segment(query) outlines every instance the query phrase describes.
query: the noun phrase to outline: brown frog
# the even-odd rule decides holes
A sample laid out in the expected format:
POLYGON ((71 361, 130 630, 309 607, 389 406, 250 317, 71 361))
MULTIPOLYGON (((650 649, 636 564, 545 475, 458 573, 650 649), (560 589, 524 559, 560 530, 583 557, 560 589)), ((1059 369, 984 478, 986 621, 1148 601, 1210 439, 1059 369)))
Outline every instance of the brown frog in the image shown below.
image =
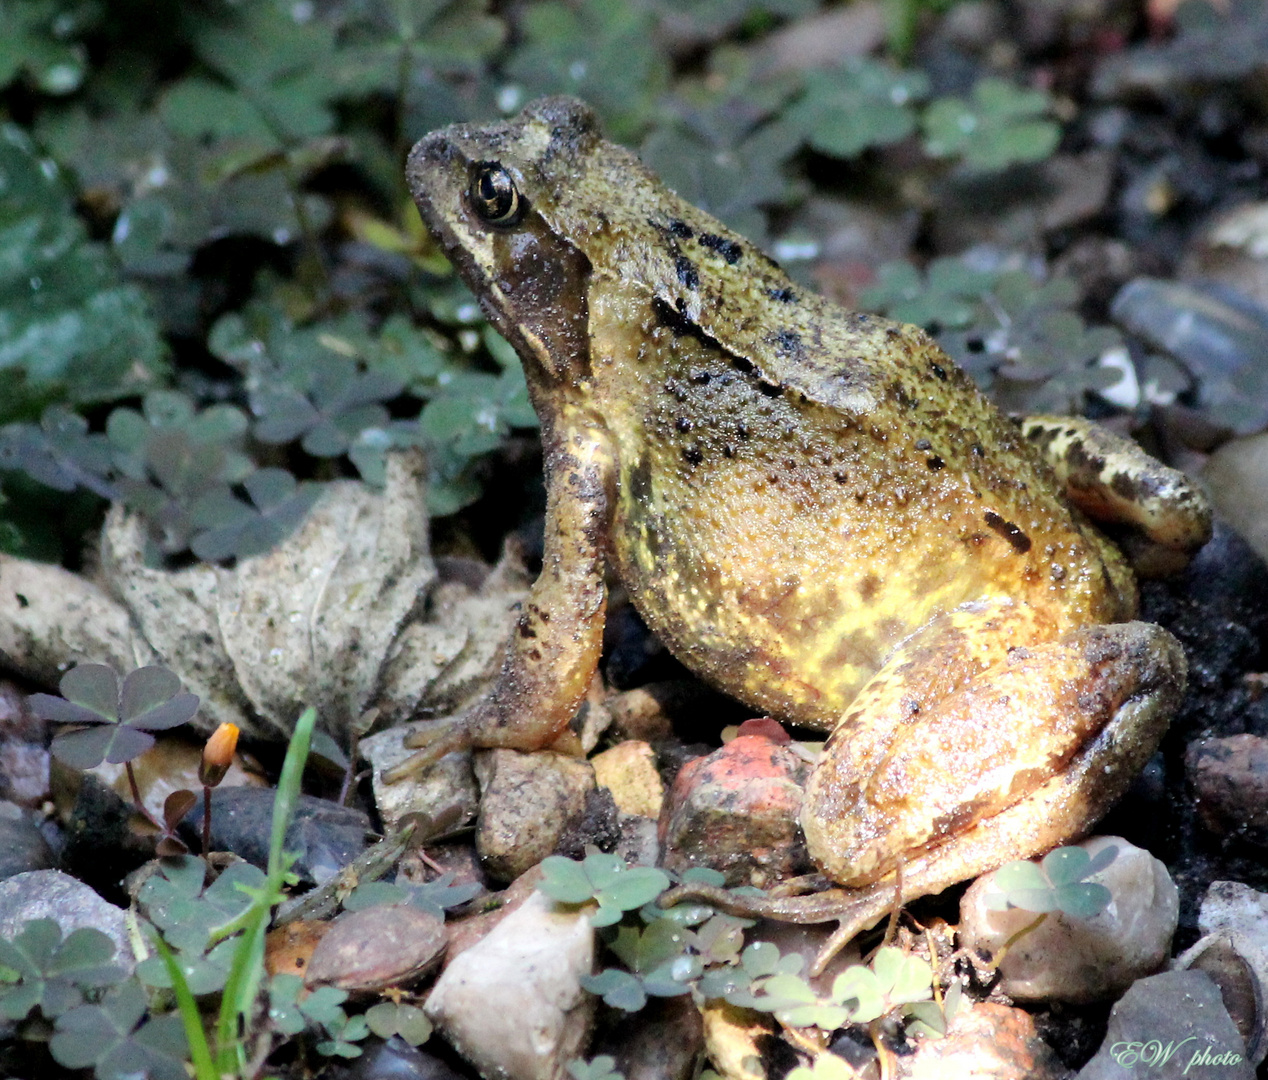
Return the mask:
POLYGON ((544 560, 493 693, 460 725, 440 726, 430 735, 429 758, 455 746, 544 748, 566 731, 597 669, 605 611, 604 563, 610 562, 650 627, 692 671, 744 702, 789 722, 832 731, 808 789, 801 819, 812 858, 846 889, 779 905, 784 914, 840 918, 846 934, 875 919, 896 894, 916 896, 1063 842, 1095 821, 1153 752, 1183 691, 1186 664, 1176 640, 1159 627, 1136 621, 1136 580, 1121 552, 1088 523, 1087 514, 1129 521, 1143 531, 1142 563, 1178 564, 1209 535, 1209 510, 1181 475, 1083 421, 1044 417, 1019 425, 1001 415, 923 330, 844 310, 794 283, 761 251, 667 189, 628 151, 603 140, 586 105, 550 97, 503 123, 445 128, 422 139, 409 155, 408 179, 422 214, 494 325, 518 350, 543 433, 548 497, 544 560))

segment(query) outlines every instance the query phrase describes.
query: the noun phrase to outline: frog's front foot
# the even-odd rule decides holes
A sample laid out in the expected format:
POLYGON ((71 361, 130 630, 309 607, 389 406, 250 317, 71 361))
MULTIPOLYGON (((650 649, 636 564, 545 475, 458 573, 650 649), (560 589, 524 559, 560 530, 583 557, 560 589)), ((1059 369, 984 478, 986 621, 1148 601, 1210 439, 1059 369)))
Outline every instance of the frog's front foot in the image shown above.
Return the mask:
POLYGON ((396 783, 410 776, 418 774, 450 753, 471 748, 473 744, 472 717, 469 712, 434 721, 426 727, 412 733, 403 740, 404 747, 417 751, 407 758, 383 772, 383 782, 396 783))

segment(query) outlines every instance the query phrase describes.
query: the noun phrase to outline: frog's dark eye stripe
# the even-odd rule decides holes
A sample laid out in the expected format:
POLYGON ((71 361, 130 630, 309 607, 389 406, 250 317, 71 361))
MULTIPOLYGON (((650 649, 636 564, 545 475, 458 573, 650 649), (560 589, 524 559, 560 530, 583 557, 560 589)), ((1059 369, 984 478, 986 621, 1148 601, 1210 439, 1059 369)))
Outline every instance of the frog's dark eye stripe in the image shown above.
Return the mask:
POLYGON ((503 228, 512 227, 520 221, 527 207, 527 201, 521 195, 510 173, 497 162, 479 162, 474 165, 468 198, 475 213, 488 224, 503 228))

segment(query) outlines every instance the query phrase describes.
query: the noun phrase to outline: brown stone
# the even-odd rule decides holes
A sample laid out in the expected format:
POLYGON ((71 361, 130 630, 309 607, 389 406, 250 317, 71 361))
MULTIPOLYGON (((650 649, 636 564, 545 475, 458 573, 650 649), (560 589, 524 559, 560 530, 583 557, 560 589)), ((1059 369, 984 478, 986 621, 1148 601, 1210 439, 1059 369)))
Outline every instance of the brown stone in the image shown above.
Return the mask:
POLYGON ((678 773, 659 821, 665 868, 680 871, 696 866, 708 866, 725 874, 729 885, 751 884, 762 888, 778 878, 807 871, 810 866, 798 820, 803 791, 811 766, 793 750, 758 735, 741 735, 710 755, 690 761, 678 773))

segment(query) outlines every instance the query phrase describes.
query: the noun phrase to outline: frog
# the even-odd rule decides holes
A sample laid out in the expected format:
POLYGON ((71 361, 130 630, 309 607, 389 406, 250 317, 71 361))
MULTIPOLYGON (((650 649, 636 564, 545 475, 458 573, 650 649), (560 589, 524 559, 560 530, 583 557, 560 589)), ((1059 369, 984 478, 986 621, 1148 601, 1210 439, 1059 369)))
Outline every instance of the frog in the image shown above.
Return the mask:
MULTIPOLYGON (((1210 512, 1199 490, 1128 440, 1075 417, 1006 418, 923 329, 848 310, 794 282, 765 252, 671 191, 630 151, 603 138, 591 109, 576 99, 550 96, 497 123, 450 126, 423 137, 408 156, 407 180, 422 217, 494 327, 517 351, 541 429, 547 500, 542 568, 521 611, 494 687, 472 712, 422 733, 420 762, 462 746, 532 750, 562 745, 599 665, 610 570, 656 637, 697 676, 757 711, 828 735, 806 789, 800 820, 809 853, 832 888, 741 908, 800 921, 836 920, 847 937, 899 903, 1051 848, 1086 831, 1123 792, 1156 749, 1185 689, 1182 647, 1164 628, 1139 620, 1134 566, 1093 521, 1116 523, 1136 538, 1137 566, 1176 569, 1210 536, 1210 512)), ((733 894, 705 891, 709 899, 735 909, 733 894)))

